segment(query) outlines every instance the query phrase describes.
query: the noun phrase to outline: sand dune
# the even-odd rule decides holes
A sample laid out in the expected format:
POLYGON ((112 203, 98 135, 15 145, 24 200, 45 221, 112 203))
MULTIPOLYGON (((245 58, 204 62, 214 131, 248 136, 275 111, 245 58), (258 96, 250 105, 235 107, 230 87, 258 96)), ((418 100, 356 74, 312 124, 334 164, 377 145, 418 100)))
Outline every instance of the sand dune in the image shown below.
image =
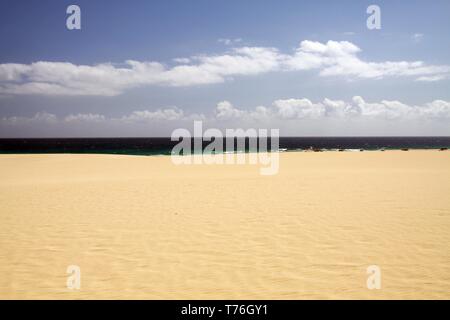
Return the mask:
POLYGON ((78 299, 82 298, 157 299, 299 299, 324 298, 353 299, 450 298, 450 152, 426 151, 388 151, 384 152, 364 152, 284 153, 280 155, 280 173, 274 176, 261 176, 257 165, 208 165, 174 166, 168 157, 151 157, 100 155, 0 155, 0 299, 37 298, 78 299), (368 290, 366 269, 370 264, 381 267, 382 285, 381 290, 368 290), (67 265, 78 265, 81 269, 81 290, 66 289, 67 265))

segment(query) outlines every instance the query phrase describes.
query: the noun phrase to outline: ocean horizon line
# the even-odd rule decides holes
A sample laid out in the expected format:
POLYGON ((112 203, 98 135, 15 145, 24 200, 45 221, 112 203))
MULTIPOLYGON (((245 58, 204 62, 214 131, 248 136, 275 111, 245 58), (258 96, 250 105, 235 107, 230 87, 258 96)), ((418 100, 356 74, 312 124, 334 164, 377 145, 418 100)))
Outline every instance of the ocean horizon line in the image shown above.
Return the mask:
MULTIPOLYGON (((237 143, 238 137, 224 137, 213 139, 216 144, 218 140, 222 148, 214 148, 213 152, 217 154, 228 152, 244 153, 265 151, 268 146, 268 151, 286 152, 299 151, 351 151, 425 149, 440 149, 445 150, 450 148, 450 137, 435 136, 395 137, 381 136, 377 137, 278 137, 278 144, 272 146, 270 142, 272 138, 267 136, 268 142, 266 146, 258 141, 255 146, 251 146, 249 137, 239 138, 245 142, 241 144, 237 143), (232 138, 237 142, 228 146, 225 142, 232 138)), ((112 154, 147 155, 169 155, 173 154, 174 147, 184 139, 188 139, 192 143, 202 138, 198 137, 189 137, 172 141, 170 137, 134 138, 123 137, 117 138, 103 138, 26 138, 0 139, 0 153, 5 154, 39 153, 112 154)), ((201 139, 201 151, 214 142, 201 139)), ((197 149, 194 153, 198 153, 197 149)))

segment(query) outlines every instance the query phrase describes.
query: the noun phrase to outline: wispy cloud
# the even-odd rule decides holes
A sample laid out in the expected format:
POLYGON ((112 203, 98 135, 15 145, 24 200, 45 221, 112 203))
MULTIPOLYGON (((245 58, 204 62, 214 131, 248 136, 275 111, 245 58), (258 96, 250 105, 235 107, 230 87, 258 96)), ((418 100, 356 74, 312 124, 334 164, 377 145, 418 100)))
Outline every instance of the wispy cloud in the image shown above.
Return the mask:
POLYGON ((242 42, 243 41, 242 38, 236 38, 232 39, 228 38, 220 38, 217 40, 220 44, 221 43, 228 46, 232 45, 236 45, 242 42))
POLYGON ((107 118, 103 115, 87 113, 89 114, 83 114, 79 113, 81 114, 71 114, 65 117, 64 121, 69 123, 72 122, 104 122, 107 118))

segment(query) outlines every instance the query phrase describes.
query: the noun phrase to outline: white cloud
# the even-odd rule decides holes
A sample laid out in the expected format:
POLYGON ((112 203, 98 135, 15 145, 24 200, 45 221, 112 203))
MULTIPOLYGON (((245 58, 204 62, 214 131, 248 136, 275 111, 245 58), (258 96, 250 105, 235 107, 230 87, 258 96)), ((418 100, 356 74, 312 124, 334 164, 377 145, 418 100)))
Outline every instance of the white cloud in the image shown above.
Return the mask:
POLYGON ((357 116, 361 114, 361 111, 359 107, 353 104, 340 100, 333 100, 326 98, 323 100, 323 104, 325 107, 325 111, 327 116, 340 118, 351 117, 357 116))
POLYGON ((428 103, 423 107, 419 109, 420 116, 424 116, 429 118, 440 119, 450 119, 450 102, 445 101, 441 100, 435 100, 435 101, 428 103))
POLYGON ((416 79, 416 81, 432 82, 444 80, 450 78, 450 75, 448 74, 437 74, 439 75, 429 76, 422 76, 416 79))
POLYGON ((122 117, 122 120, 129 122, 143 121, 164 120, 178 120, 183 119, 184 111, 176 107, 172 107, 174 108, 159 109, 155 111, 144 110, 140 111, 133 111, 130 115, 122 117))
POLYGON ((304 99, 290 99, 278 100, 274 101, 274 105, 278 110, 278 115, 285 119, 293 119, 314 118, 318 118, 322 117, 325 113, 325 107, 321 104, 314 104, 308 99, 302 98, 304 99))
POLYGON ((57 123, 58 119, 56 115, 45 112, 39 112, 34 115, 35 116, 30 117, 16 116, 8 117, 4 117, 0 120, 3 124, 16 125, 33 123, 48 124, 57 123))
POLYGON ((20 78, 21 74, 24 74, 30 71, 30 67, 28 65, 20 64, 8 63, 10 64, 0 64, 0 80, 1 82, 10 81, 16 81, 20 78))
POLYGON ((100 122, 105 121, 106 117, 104 115, 94 114, 89 113, 87 114, 75 114, 77 115, 71 114, 69 115, 64 118, 64 121, 67 122, 100 122))
POLYGON ((363 98, 359 96, 355 96, 352 100, 355 105, 360 109, 360 116, 379 118, 388 119, 396 119, 401 118, 405 119, 410 118, 414 116, 416 111, 416 107, 407 105, 402 103, 398 101, 394 101, 382 100, 381 102, 373 103, 367 103, 363 98))
POLYGON ((57 117, 53 114, 52 114, 45 112, 39 112, 31 119, 32 121, 41 122, 52 123, 57 121, 57 117))
POLYGON ((48 62, 42 61, 29 64, 0 64, 0 94, 23 95, 29 94, 38 95, 83 95, 116 96, 131 88, 146 86, 193 86, 220 83, 238 76, 257 75, 270 72, 313 70, 318 70, 320 77, 339 76, 355 78, 378 79, 386 77, 412 77, 420 81, 435 81, 448 79, 450 72, 450 65, 429 65, 421 61, 403 61, 367 62, 358 57, 361 49, 349 41, 330 41, 326 43, 304 40, 293 54, 283 54, 278 49, 269 47, 238 47, 219 55, 203 55, 175 59, 176 65, 170 67, 159 62, 127 60, 122 66, 106 63, 95 65, 77 65, 67 62, 48 62))
POLYGON ((250 111, 249 114, 250 119, 258 121, 266 121, 270 120, 273 116, 273 112, 271 109, 264 106, 256 106, 254 110, 250 111))
POLYGON ((174 62, 182 64, 189 64, 191 61, 191 59, 187 58, 177 58, 173 59, 174 62))
POLYGON ((247 110, 239 109, 235 107, 228 101, 223 101, 218 103, 215 110, 213 119, 222 120, 228 120, 232 119, 236 120, 253 121, 263 121, 270 120, 273 116, 273 111, 269 108, 262 106, 258 106, 251 110, 247 110))
POLYGON ((281 99, 273 102, 274 109, 268 111, 272 118, 285 119, 370 119, 395 120, 430 119, 450 119, 450 103, 442 100, 438 100, 422 105, 409 105, 396 100, 383 100, 379 102, 366 102, 361 96, 354 96, 350 102, 346 102, 341 100, 333 100, 326 98, 321 102, 314 103, 310 100, 305 98, 297 99, 281 99))
POLYGON ((227 120, 229 119, 242 117, 244 113, 244 111, 234 108, 234 107, 230 102, 226 101, 222 101, 217 104, 216 110, 216 114, 215 114, 217 119, 223 119, 227 120))
POLYGON ((329 41, 325 44, 306 40, 301 42, 300 46, 292 57, 288 58, 286 62, 291 69, 301 70, 318 69, 321 76, 348 76, 358 78, 371 78, 380 79, 391 76, 393 77, 408 76, 416 77, 446 75, 450 74, 450 66, 427 65, 421 61, 415 61, 411 62, 403 61, 391 62, 393 61, 379 62, 366 62, 360 59, 357 55, 362 50, 352 43, 345 41, 338 42, 334 41, 329 41))

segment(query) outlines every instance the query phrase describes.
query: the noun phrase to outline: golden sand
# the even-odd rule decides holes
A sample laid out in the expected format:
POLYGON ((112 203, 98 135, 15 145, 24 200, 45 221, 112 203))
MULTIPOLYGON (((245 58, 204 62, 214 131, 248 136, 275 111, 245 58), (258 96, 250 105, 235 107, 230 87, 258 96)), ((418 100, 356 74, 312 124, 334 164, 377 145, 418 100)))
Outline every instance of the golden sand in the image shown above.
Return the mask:
POLYGON ((261 176, 256 165, 174 165, 167 156, 155 157, 100 155, 0 155, 0 299, 55 298, 60 299, 100 298, 139 299, 294 299, 327 298, 350 299, 450 298, 450 152, 428 151, 285 153, 280 155, 280 173, 274 176, 261 176), (78 265, 81 269, 81 289, 73 290, 66 287, 68 265, 78 265), (366 268, 375 264, 381 269, 381 289, 368 290, 366 268))

